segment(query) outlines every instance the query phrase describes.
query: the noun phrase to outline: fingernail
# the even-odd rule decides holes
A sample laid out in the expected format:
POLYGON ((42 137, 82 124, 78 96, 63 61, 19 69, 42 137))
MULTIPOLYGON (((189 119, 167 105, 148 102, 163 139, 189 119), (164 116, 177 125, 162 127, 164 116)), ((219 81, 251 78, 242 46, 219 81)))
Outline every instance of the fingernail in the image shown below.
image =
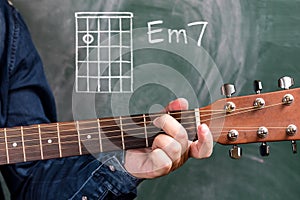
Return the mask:
POLYGON ((184 98, 179 98, 181 107, 185 107, 188 108, 189 106, 189 105, 188 101, 184 98))
POLYGON ((209 130, 208 126, 206 126, 208 125, 204 123, 200 125, 199 124, 198 130, 202 132, 203 132, 207 133, 209 130), (200 129, 201 130, 199 130, 199 129, 200 129))
POLYGON ((188 101, 184 98, 179 98, 175 100, 174 100, 169 103, 169 110, 175 110, 188 109, 188 101))
POLYGON ((153 120, 153 124, 157 127, 159 128, 163 128, 164 125, 166 120, 166 117, 163 117, 166 115, 161 115, 163 116, 158 117, 153 120))

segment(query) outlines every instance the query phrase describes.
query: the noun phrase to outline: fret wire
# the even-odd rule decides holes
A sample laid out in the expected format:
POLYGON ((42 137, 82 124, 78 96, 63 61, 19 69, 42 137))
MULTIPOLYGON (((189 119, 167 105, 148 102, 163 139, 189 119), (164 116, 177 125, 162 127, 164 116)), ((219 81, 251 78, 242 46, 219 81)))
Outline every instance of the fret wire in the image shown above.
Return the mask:
POLYGON ((78 137, 78 141, 79 151, 80 155, 82 155, 82 150, 80 138, 79 124, 79 121, 76 121, 77 133, 78 137))
POLYGON ((38 127, 39 139, 40 145, 41 159, 43 160, 44 159, 43 152, 42 144, 41 133, 41 129, 39 124, 38 127))
MULTIPOLYGON (((105 128, 118 127, 118 125, 112 125, 114 126, 108 125, 110 126, 101 126, 102 129, 105 128)), ((141 128, 139 128, 134 128, 130 129, 123 129, 124 131, 137 130, 141 128)), ((122 124, 123 126, 127 125, 125 126, 130 125, 137 125, 134 123, 128 123, 124 124, 122 124)), ((90 127, 86 128, 82 128, 81 130, 87 130, 95 128, 96 127, 90 127)), ((184 118, 186 119, 190 119, 194 120, 195 116, 190 117, 184 118)), ((68 130, 63 130, 66 131, 75 131, 75 129, 70 129, 68 130)), ((183 125, 191 124, 189 122, 187 123, 180 123, 183 125)), ((143 122, 138 123, 136 124, 139 125, 139 124, 142 125, 145 123, 143 122)), ((113 131, 107 131, 104 133, 115 132, 113 131)), ((151 120, 147 122, 152 122, 151 120)), ((179 118, 174 118, 177 119, 179 118)), ((62 130, 61 132, 63 132, 62 130)))
MULTIPOLYGON (((69 147, 68 149, 68 145, 66 148, 62 148, 63 152, 64 151, 70 150, 75 149, 73 148, 69 146, 69 147)), ((55 150, 49 150, 51 151, 47 151, 47 153, 56 152, 58 151, 55 150)), ((15 148, 10 148, 13 149, 19 149, 22 147, 17 147, 15 148)), ((31 153, 40 152, 38 151, 31 151, 31 153)), ((10 154, 13 155, 20 155, 17 153, 13 153, 15 154, 10 154)), ((105 144, 111 144, 111 142, 109 141, 105 144)), ((33 158, 38 160, 40 158, 33 158)), ((37 146, 39 145, 35 145, 33 146, 37 146)), ((73 142, 68 142, 71 143, 73 142)), ((58 143, 53 143, 56 144, 58 143)), ((73 150, 72 152, 74 152, 73 150)))
POLYGON ((24 137, 23 130, 23 126, 21 126, 21 130, 22 144, 23 150, 24 162, 26 162, 26 155, 25 150, 24 137))
MULTIPOLYGON (((237 127, 240 129, 245 129, 245 128, 247 129, 242 131, 256 131, 256 128, 258 127, 237 127)), ((144 133, 136 133, 138 134, 124 135, 124 139, 126 137, 135 136, 144 135, 144 133)), ((105 139, 112 139, 120 137, 118 136, 112 136, 104 138, 105 139)), ((287 127, 268 127, 271 129, 282 129, 287 127)), ((74 143, 74 141, 68 141, 65 143, 74 143)), ((194 128, 192 127, 188 128, 185 129, 189 130, 191 130, 194 128)), ((228 129, 233 127, 222 127, 228 129)), ((215 128, 221 128, 219 127, 212 127, 212 129, 215 128)), ((16 149, 14 148, 8 148, 7 146, 7 149, 16 149)), ((222 133, 225 132, 225 133, 228 131, 222 131, 222 133)), ((154 132, 147 132, 150 133, 156 133, 154 132)), ((96 134, 97 134, 97 132, 93 132, 96 134)), ((56 143, 51 143, 54 144, 58 144, 56 143)), ((44 146, 47 145, 46 143, 44 146)), ((4 144, 2 143, 0 143, 0 144, 4 144)), ((35 140, 30 140, 33 141, 35 140)), ((21 141, 16 141, 19 142, 21 141)), ((47 144, 50 145, 52 144, 47 144)), ((190 122, 189 124, 191 124, 190 122)), ((32 146, 34 146, 33 144, 32 146)), ((35 146, 37 146, 36 144, 35 146)), ((154 129, 154 126, 153 127, 154 129)))
POLYGON ((7 164, 11 163, 10 162, 8 148, 7 135, 7 130, 8 129, 4 128, 5 143, 6 149, 6 153, 7 157, 6 155, 7 159, 7 164))
MULTIPOLYGON (((169 114, 187 114, 194 113, 194 110, 189 110, 185 111, 173 111, 169 114)), ((130 119, 137 119, 141 117, 142 116, 125 116, 127 117, 123 117, 122 116, 123 120, 130 119)), ((164 113, 153 113, 148 115, 151 117, 160 116, 164 113)), ((51 124, 43 124, 43 127, 47 128, 51 127, 55 127, 55 125, 51 124)), ((62 126, 67 125, 71 125, 74 123, 72 122, 64 122, 60 124, 62 126)), ((18 128, 16 128, 12 127, 7 130, 7 132, 14 131, 18 131, 18 128)), ((105 119, 105 118, 103 119, 99 119, 101 123, 102 122, 108 122, 112 120, 111 118, 109 119, 105 119)), ((84 120, 80 123, 84 124, 87 123, 92 123, 92 121, 88 120, 84 120)), ((33 129, 36 127, 24 127, 24 130, 28 130, 33 129)))
MULTIPOLYGON (((126 137, 135 136, 144 135, 144 133, 135 133, 137 134, 125 135, 124 134, 124 138, 126 137)), ((104 138, 104 139, 108 139, 109 141, 109 139, 120 138, 120 136, 116 135, 117 136, 113 136, 104 138)), ((65 142, 61 142, 64 144, 77 143, 77 141, 67 141, 65 142)), ((59 143, 55 143, 47 144, 49 143, 45 144, 44 145, 44 146, 48 146, 53 144, 57 144, 59 143)), ((191 128, 187 128, 187 130, 192 129, 194 128, 192 126, 191 128)), ((156 132, 149 132, 147 133, 153 134, 156 132)), ((32 145, 31 147, 35 146, 39 146, 37 145, 32 145)), ((14 148, 10 148, 8 149, 12 149, 14 148)), ((95 131, 94 133, 96 133, 95 131)), ((89 140, 91 140, 90 138, 89 140)), ((84 139, 83 141, 85 141, 84 139)))
MULTIPOLYGON (((42 145, 40 145, 41 147, 41 156, 43 159, 43 154, 42 145)), ((137 130, 140 128, 136 128, 134 129, 126 129, 129 130, 137 130)), ((108 137, 105 139, 116 138, 114 137, 108 137)), ((117 132, 115 131, 107 131, 107 133, 112 132, 117 132)), ((64 137, 64 138, 71 137, 73 137, 71 135, 69 136, 64 137)), ((186 124, 191 124, 189 123, 183 123, 183 125, 186 124)), ((46 131, 49 132, 50 134, 50 131, 46 131)), ((100 121, 99 118, 98 120, 100 121)), ((123 131, 124 133, 124 128, 123 131)), ((48 127, 50 127, 49 125, 48 127)))
POLYGON ((60 134, 59 123, 56 123, 57 131, 58 140, 59 148, 59 154, 61 158, 62 156, 62 150, 61 145, 60 134))
POLYGON ((100 121, 101 120, 97 119, 98 129, 99 138, 100 152, 103 152, 102 139, 101 132, 101 128, 100 121))
MULTIPOLYGON (((68 141, 70 142, 65 142, 65 144, 69 143, 70 144, 75 142, 73 141, 68 141)), ((38 145, 32 145, 31 147, 40 146, 38 145)), ((14 148, 7 148, 10 149, 16 149, 14 148)), ((141 134, 135 134, 138 135, 143 135, 141 134)), ((57 143, 51 143, 54 144, 59 144, 57 143)), ((48 145, 52 145, 50 144, 45 144, 48 145)), ((33 153, 36 151, 32 151, 33 153)), ((131 140, 126 141, 128 142, 131 140)), ((2 149, 0 149, 0 150, 4 150, 2 149)), ((19 148, 21 147, 16 147, 19 148)), ((187 130, 189 130, 188 128, 187 130)), ((76 141, 75 143, 77 143, 76 141)), ((63 148, 62 150, 64 150, 63 148)), ((190 127, 190 129, 191 129, 191 128, 190 127)), ((125 135, 125 137, 126 137, 126 136, 125 135)), ((65 150, 66 150, 66 149, 65 148, 65 150)), ((53 149, 53 151, 54 151, 54 150, 53 149)), ((38 152, 38 151, 37 150, 37 152, 38 152)), ((16 153, 16 155, 17 155, 17 154, 16 153)))
MULTIPOLYGON (((250 127, 245 127, 248 128, 250 127)), ((279 127, 274 127, 277 128, 279 127)))
MULTIPOLYGON (((139 128, 127 129, 124 130, 123 128, 123 133, 124 131, 137 130, 141 130, 141 133, 142 132, 143 132, 144 128, 142 127, 139 128)), ((118 136, 110 136, 106 137, 101 139, 109 139, 118 138, 118 136)), ((117 133, 119 130, 116 131, 116 130, 112 131, 108 131, 104 133, 117 133)), ((74 137, 74 135, 68 135, 70 136, 61 137, 59 138, 63 138, 74 137)), ((194 123, 195 122, 192 122, 188 123, 183 123, 183 125, 189 125, 194 123)), ((157 128, 154 126, 149 126, 149 128, 157 128)), ((97 134, 97 132, 90 132, 93 134, 97 134)), ((133 135, 142 135, 140 134, 130 134, 133 135)), ((81 135, 86 135, 91 133, 86 133, 88 134, 83 134, 81 135)), ((15 142, 19 142, 21 141, 17 141, 15 142)), ((39 139, 40 141, 42 140, 40 139, 39 139)), ((33 141, 35 140, 30 140, 33 141)), ((145 133, 142 133, 143 134, 145 133)))
POLYGON ((122 122, 122 118, 120 115, 120 124, 121 132, 122 146, 123 150, 125 150, 124 136, 123 131, 122 122))
MULTIPOLYGON (((142 122, 137 123, 131 122, 133 123, 129 123, 123 124, 123 126, 132 125, 142 125, 144 124, 143 120, 142 122)), ((60 133, 64 132, 75 131, 77 130, 75 129, 66 129, 64 130, 60 130, 60 133)), ((47 133, 51 134, 52 133, 56 134, 56 132, 54 131, 44 131, 46 132, 42 132, 46 134, 47 133)), ((112 126, 110 125, 108 126, 102 126, 102 128, 115 127, 117 127, 117 125, 112 126)), ((193 116, 191 117, 186 117, 183 119, 192 119, 195 117, 193 116)), ((54 127, 56 126, 46 126, 44 127, 43 125, 43 128, 47 128, 54 127)), ((10 135, 6 137, 11 138, 17 135, 10 135)), ((10 128, 6 130, 8 131, 6 132, 10 132, 13 130, 10 128)), ((31 134, 26 134, 27 136, 34 135, 36 134, 33 133, 31 134)), ((29 130, 28 128, 24 127, 23 126, 23 130, 29 130)), ((90 126, 89 128, 84 128, 80 130, 85 130, 90 129, 90 126)), ((64 126, 66 124, 60 123, 60 126, 64 126)), ((151 120, 149 121, 145 121, 148 122, 152 122, 151 120)), ((32 129, 37 127, 31 127, 33 128, 29 128, 32 129)), ((181 119, 179 118, 174 118, 177 119, 181 119)), ((125 119, 123 118, 122 118, 123 120, 125 119)), ((91 127, 91 129, 92 128, 94 127, 91 127)), ((95 126, 94 128, 96 128, 95 126)), ((14 130, 16 130, 15 128, 14 130)), ((100 121, 101 123, 101 120, 100 121)))
MULTIPOLYGON (((178 114, 176 113, 187 114, 192 113, 195 111, 193 110, 189 110, 185 111, 177 111, 170 113, 173 114, 178 114)), ((124 119, 136 119, 141 117, 139 116, 130 116, 123 118, 124 119)), ((240 108, 239 111, 244 110, 252 111, 254 107, 249 107, 245 108, 240 108)), ((283 103, 281 102, 279 103, 273 104, 268 106, 267 108, 274 106, 282 105, 283 103)), ((9 128, 8 130, 7 128, 7 132, 17 131, 17 128, 9 128)), ((148 115, 153 117, 155 116, 159 116, 163 113, 159 113, 157 114, 156 113, 148 115)), ((61 124, 62 126, 66 125, 70 125, 73 123, 69 122, 66 122, 61 124)), ((111 119, 100 119, 100 122, 111 121, 111 119)), ((28 130, 33 129, 36 127, 24 127, 24 130, 28 130)), ((203 110, 200 112, 213 112, 217 110, 215 110, 203 110)), ((202 115, 201 117, 209 116, 213 116, 215 113, 211 113, 207 115, 202 115)), ((223 110, 218 110, 218 113, 216 114, 224 114, 223 110)), ((81 122, 83 123, 91 123, 91 121, 87 120, 85 121, 81 122)), ((51 123, 44 127, 52 127, 51 123)), ((238 112, 237 114, 239 114, 238 112)))
MULTIPOLYGON (((141 132, 143 132, 144 129, 144 127, 139 127, 141 128, 124 129, 123 128, 123 132, 126 131, 141 130, 141 132)), ((111 139, 119 137, 117 136, 107 136, 109 137, 102 138, 102 140, 105 139, 111 139)), ((67 136, 62 136, 59 138, 63 138, 65 139, 69 137, 71 138, 75 136, 73 135, 69 135, 67 136)), ((116 133, 120 130, 114 130, 112 131, 107 131, 104 133, 116 133)), ((195 123, 193 122, 189 122, 185 123, 181 123, 184 125, 190 125, 195 123)), ((82 134, 83 136, 89 134, 99 134, 96 132, 92 132, 90 133, 82 134)), ((147 128, 157 128, 153 125, 152 125, 147 128)), ((35 139, 34 140, 30 140, 30 141, 34 141, 39 139, 35 139)), ((142 134, 136 134, 139 135, 140 135, 142 134)), ((137 135, 135 134, 133 134, 133 135, 137 135)), ((62 132, 61 130, 60 132, 62 132)), ((142 133, 143 135, 144 133, 142 133)), ((18 140, 17 142, 19 142, 18 140)), ((75 132, 75 129, 74 130, 75 132)))
MULTIPOLYGON (((123 129, 123 132, 126 131, 124 132, 128 131, 141 130, 141 132, 144 128, 143 127, 139 127, 139 128, 123 129)), ((192 122, 180 123, 183 125, 189 125, 194 124, 194 121, 190 121, 192 122)), ((105 133, 116 133, 120 130, 112 130, 110 131, 105 131, 105 133)), ((147 127, 152 128, 150 127, 154 128, 158 128, 156 127, 157 126, 151 125, 147 127)), ((111 137, 115 137, 116 136, 111 136, 111 137)), ((106 137, 109 138, 110 138, 110 137, 106 137)), ((83 135, 85 135, 84 133, 83 135)))
POLYGON ((147 131, 146 122, 146 118, 144 113, 143 115, 143 117, 144 121, 143 119, 144 123, 144 131, 145 137, 146 147, 149 147, 148 138, 147 131))
MULTIPOLYGON (((76 140, 76 142, 72 141, 65 141, 67 142, 63 142, 63 144, 76 144, 74 143, 78 144, 76 140)), ((58 143, 50 143, 52 144, 47 143, 43 145, 45 147, 54 145, 58 145, 58 143)), ((12 148, 8 147, 9 150, 20 148, 21 147, 10 147, 12 148)), ((36 145, 32 145, 29 147, 38 147, 41 145, 37 144, 36 145)), ((63 148, 62 149, 63 151, 63 148)))
MULTIPOLYGON (((173 111, 168 113, 173 114, 175 115, 178 114, 193 114, 194 112, 194 110, 190 110, 186 111, 173 111)), ((131 119, 137 119, 143 117, 140 115, 136 116, 128 116, 124 117, 123 115, 122 119, 124 120, 131 119)), ((109 122, 113 120, 113 119, 116 120, 120 117, 116 118, 112 118, 106 119, 107 118, 99 119, 101 123, 105 122, 109 122)), ((152 113, 154 114, 149 114, 149 117, 155 117, 155 116, 157 117, 162 115, 164 113, 152 113)), ((93 123, 93 121, 89 120, 84 120, 79 123, 84 124, 93 123)), ((70 125, 71 123, 66 122, 61 125, 70 125)))
MULTIPOLYGON (((127 137, 135 136, 144 135, 144 133, 139 133, 135 134, 129 135, 124 135, 124 138, 127 137)), ((114 136, 110 137, 104 138, 107 139, 119 138, 121 136, 114 136)), ((190 128, 186 128, 186 130, 192 130, 195 128, 193 127, 188 127, 190 128)), ((256 129, 251 129, 249 130, 242 130, 245 131, 256 131, 256 129)), ((283 127, 273 127, 276 128, 285 128, 283 127)), ((149 133, 153 134, 156 132, 150 132, 149 133)), ((228 131, 221 131, 226 133, 228 131)), ((251 126, 250 128, 252 128, 251 126)))
MULTIPOLYGON (((122 124, 123 126, 127 125, 125 126, 130 125, 143 125, 144 123, 145 122, 142 122, 138 123, 130 123, 122 124)), ((101 126, 102 129, 105 128, 118 127, 118 125, 110 125, 106 126, 101 126)), ((82 128, 79 130, 87 130, 92 129, 97 127, 89 127, 87 128, 82 128)), ((75 131, 77 129, 69 129, 60 131, 61 132, 71 131, 75 131)), ((193 117, 187 117, 184 119, 194 119, 195 116, 191 116, 193 117)), ((124 129, 122 130, 128 131, 132 130, 136 130, 137 128, 133 129, 124 129)), ((184 125, 187 123, 182 123, 180 124, 184 125)), ((151 120, 149 121, 145 121, 148 122, 152 122, 151 120)), ((174 119, 178 119, 180 118, 176 118, 174 119)), ((106 133, 109 132, 108 130, 106 133)), ((122 119, 124 120, 123 117, 122 119)))
MULTIPOLYGON (((38 156, 28 156, 28 161, 40 160, 40 157, 38 156)), ((57 151, 55 150, 50 150, 46 152, 50 155, 55 155, 57 151)), ((14 153, 10 154, 11 156, 12 157, 17 156, 20 154, 18 153, 14 153)), ((22 162, 22 160, 18 161, 12 161, 12 163, 15 163, 22 162)), ((33 151, 30 153, 40 153, 37 151, 33 151)), ((73 155, 69 155, 65 157, 71 156, 73 155)), ((62 149, 65 150, 70 150, 68 149, 62 149)), ((74 156, 78 154, 73 154, 74 156)), ((47 159, 46 157, 45 161, 47 159)), ((49 159, 51 159, 50 157, 49 159)))
MULTIPOLYGON (((141 125, 144 123, 143 122, 138 122, 140 123, 127 123, 122 125, 142 124, 141 125)), ((51 128, 56 126, 54 125, 50 125, 52 126, 47 125, 49 126, 43 126, 43 128, 48 128, 46 127, 51 128)), ((17 129, 11 128, 6 131, 8 132, 10 132, 17 129)), ((27 128, 25 127, 22 129, 27 130, 32 129, 36 127, 27 128)), ((57 133, 54 131, 47 131, 44 133, 57 133)), ((69 129, 60 131, 61 132, 73 130, 76 130, 74 129, 69 129)), ((112 127, 111 125, 110 125, 108 126, 104 126, 101 128, 112 127)), ((60 126, 63 126, 67 124, 61 123, 60 126)), ((13 137, 13 135, 9 135, 11 136, 7 136, 9 137, 13 137)), ((188 118, 184 118, 187 119, 192 117, 186 117, 188 118)), ((102 121, 98 119, 100 122, 102 121)), ((30 135, 32 134, 28 134, 26 135, 30 135)), ((123 118, 122 118, 123 120, 125 119, 123 118)), ((148 121, 151 122, 151 121, 152 120, 148 121)), ((81 129, 84 130, 86 129, 81 129)))
MULTIPOLYGON (((7 154, 8 156, 8 145, 7 138, 5 138, 7 154)), ((5 136, 7 136, 6 131, 8 132, 9 131, 13 131, 12 129, 6 130, 5 128, 5 136)), ((211 114, 205 116, 208 116, 214 117, 214 115, 215 113, 211 114)), ((201 111, 202 113, 205 112, 210 112, 206 110, 203 111, 201 111)), ((252 110, 244 110, 244 112, 248 111, 246 112, 252 111, 252 110)), ((220 114, 224 114, 223 110, 222 113, 217 113, 220 114)), ((41 135, 41 133, 39 129, 39 135, 41 135)), ((107 137, 107 139, 112 138, 112 137, 107 137)), ((124 130, 122 127, 122 132, 124 132, 124 130)), ((201 115, 201 117, 202 117, 206 115, 201 115)), ((28 129, 32 129, 32 126, 31 128, 29 127, 28 129)), ((41 151, 42 149, 42 145, 40 145, 41 147, 41 151)), ((238 114, 243 114, 241 113, 235 113, 238 114)), ((111 121, 109 120, 103 120, 106 121, 111 121)), ((251 108, 252 109, 252 107, 249 107, 249 109, 251 108)), ((136 118, 140 118, 138 117, 133 117, 136 118)), ((282 105, 280 104, 282 103, 278 104, 278 105, 282 105)), ((87 122, 85 123, 89 123, 91 122, 87 122)), ((127 130, 131 130, 133 129, 129 129, 127 130)), ((41 142, 41 138, 40 136, 40 140, 41 142)), ((51 125, 48 126, 51 127, 51 125)), ((66 139, 68 137, 67 135, 66 139)), ((191 123, 186 123, 189 124, 191 123)), ((114 131, 109 131, 112 132, 114 131)), ((41 153, 42 155, 42 150, 41 153)), ((9 162, 9 157, 8 160, 9 162)), ((137 124, 136 122, 135 124, 137 124)), ((38 128, 40 129, 40 127, 38 128)), ((247 126, 246 128, 248 128, 247 126)), ((114 137, 116 136, 112 136, 114 137)), ((144 120, 145 122, 145 119, 144 120)))

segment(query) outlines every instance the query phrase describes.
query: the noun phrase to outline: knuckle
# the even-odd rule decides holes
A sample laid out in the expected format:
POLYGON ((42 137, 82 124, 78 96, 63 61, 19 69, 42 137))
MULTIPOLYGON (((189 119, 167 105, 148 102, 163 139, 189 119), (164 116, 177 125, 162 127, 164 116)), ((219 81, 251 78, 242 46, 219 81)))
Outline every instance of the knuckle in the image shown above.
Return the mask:
POLYGON ((165 155, 164 151, 160 149, 156 149, 156 150, 152 152, 151 157, 151 159, 153 162, 152 168, 149 173, 150 177, 157 177, 165 175, 169 173, 172 167, 172 163, 171 159, 168 158, 167 155, 165 155))
POLYGON ((202 156, 202 158, 209 158, 212 154, 213 150, 212 152, 212 148, 210 148, 206 150, 202 156))
POLYGON ((153 124, 157 127, 163 129, 165 126, 167 120, 169 116, 168 114, 164 114, 158 117, 153 120, 153 124))
POLYGON ((163 136, 164 135, 160 134, 156 136, 153 141, 153 145, 155 145, 160 146, 160 145, 163 140, 163 136))
POLYGON ((188 139, 186 130, 185 129, 182 125, 179 125, 177 129, 176 136, 175 138, 180 141, 183 141, 188 139))
POLYGON ((206 158, 210 157, 212 154, 213 150, 211 148, 208 152, 207 157, 206 158))
POLYGON ((164 166, 163 165, 161 169, 162 171, 162 172, 164 175, 169 173, 171 168, 172 168, 172 162, 167 162, 164 166))
POLYGON ((180 144, 178 142, 174 142, 170 144, 169 151, 171 152, 168 152, 172 155, 174 155, 174 157, 177 157, 181 155, 182 148, 180 144))
POLYGON ((152 172, 149 173, 151 173, 151 177, 158 177, 166 175, 170 173, 172 166, 172 162, 165 162, 167 163, 163 163, 165 164, 160 166, 159 167, 155 169, 154 168, 152 172))

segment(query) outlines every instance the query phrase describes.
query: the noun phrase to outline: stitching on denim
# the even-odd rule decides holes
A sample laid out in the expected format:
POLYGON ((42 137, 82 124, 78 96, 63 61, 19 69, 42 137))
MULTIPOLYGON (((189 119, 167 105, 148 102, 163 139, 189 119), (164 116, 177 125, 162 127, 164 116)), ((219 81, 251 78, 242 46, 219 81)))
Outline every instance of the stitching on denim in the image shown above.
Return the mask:
POLYGON ((106 197, 109 191, 110 190, 107 190, 104 192, 103 193, 98 199, 99 200, 104 200, 106 197))
POLYGON ((17 18, 17 14, 16 10, 14 10, 13 21, 14 21, 13 32, 11 47, 11 49, 10 58, 8 63, 9 63, 9 70, 8 72, 10 76, 13 69, 15 63, 17 47, 17 43, 19 36, 20 27, 17 18))
POLYGON ((102 162, 101 165, 93 171, 89 177, 82 185, 78 190, 69 200, 71 200, 75 198, 78 194, 84 187, 94 175, 96 171, 97 171, 103 166, 102 162))

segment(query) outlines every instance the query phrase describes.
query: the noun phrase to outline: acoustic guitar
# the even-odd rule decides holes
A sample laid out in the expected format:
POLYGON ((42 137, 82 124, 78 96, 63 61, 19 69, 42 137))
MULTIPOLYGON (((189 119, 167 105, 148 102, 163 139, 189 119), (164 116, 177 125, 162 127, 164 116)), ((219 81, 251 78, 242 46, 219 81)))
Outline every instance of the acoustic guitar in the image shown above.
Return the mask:
MULTIPOLYGON (((154 113, 152 114, 147 114, 127 116, 68 122, 41 124, 0 129, 0 164, 9 164, 29 161, 40 160, 104 152, 116 150, 124 150, 136 148, 150 147, 156 135, 164 133, 153 125, 152 120, 162 114, 160 113, 154 113)), ((241 149, 236 145, 250 143, 262 143, 261 150, 263 155, 268 155, 269 148, 266 142, 287 141, 292 141, 293 151, 296 152, 296 145, 295 141, 300 139, 300 134, 296 131, 300 124, 300 107, 297 102, 300 97, 300 88, 292 89, 268 93, 262 93, 246 96, 225 98, 217 101, 205 107, 191 110, 170 112, 170 114, 182 124, 188 133, 189 139, 194 140, 195 138, 198 123, 206 123, 209 127, 211 131, 215 142, 225 145, 233 145, 230 154, 232 158, 241 158, 241 149)))

